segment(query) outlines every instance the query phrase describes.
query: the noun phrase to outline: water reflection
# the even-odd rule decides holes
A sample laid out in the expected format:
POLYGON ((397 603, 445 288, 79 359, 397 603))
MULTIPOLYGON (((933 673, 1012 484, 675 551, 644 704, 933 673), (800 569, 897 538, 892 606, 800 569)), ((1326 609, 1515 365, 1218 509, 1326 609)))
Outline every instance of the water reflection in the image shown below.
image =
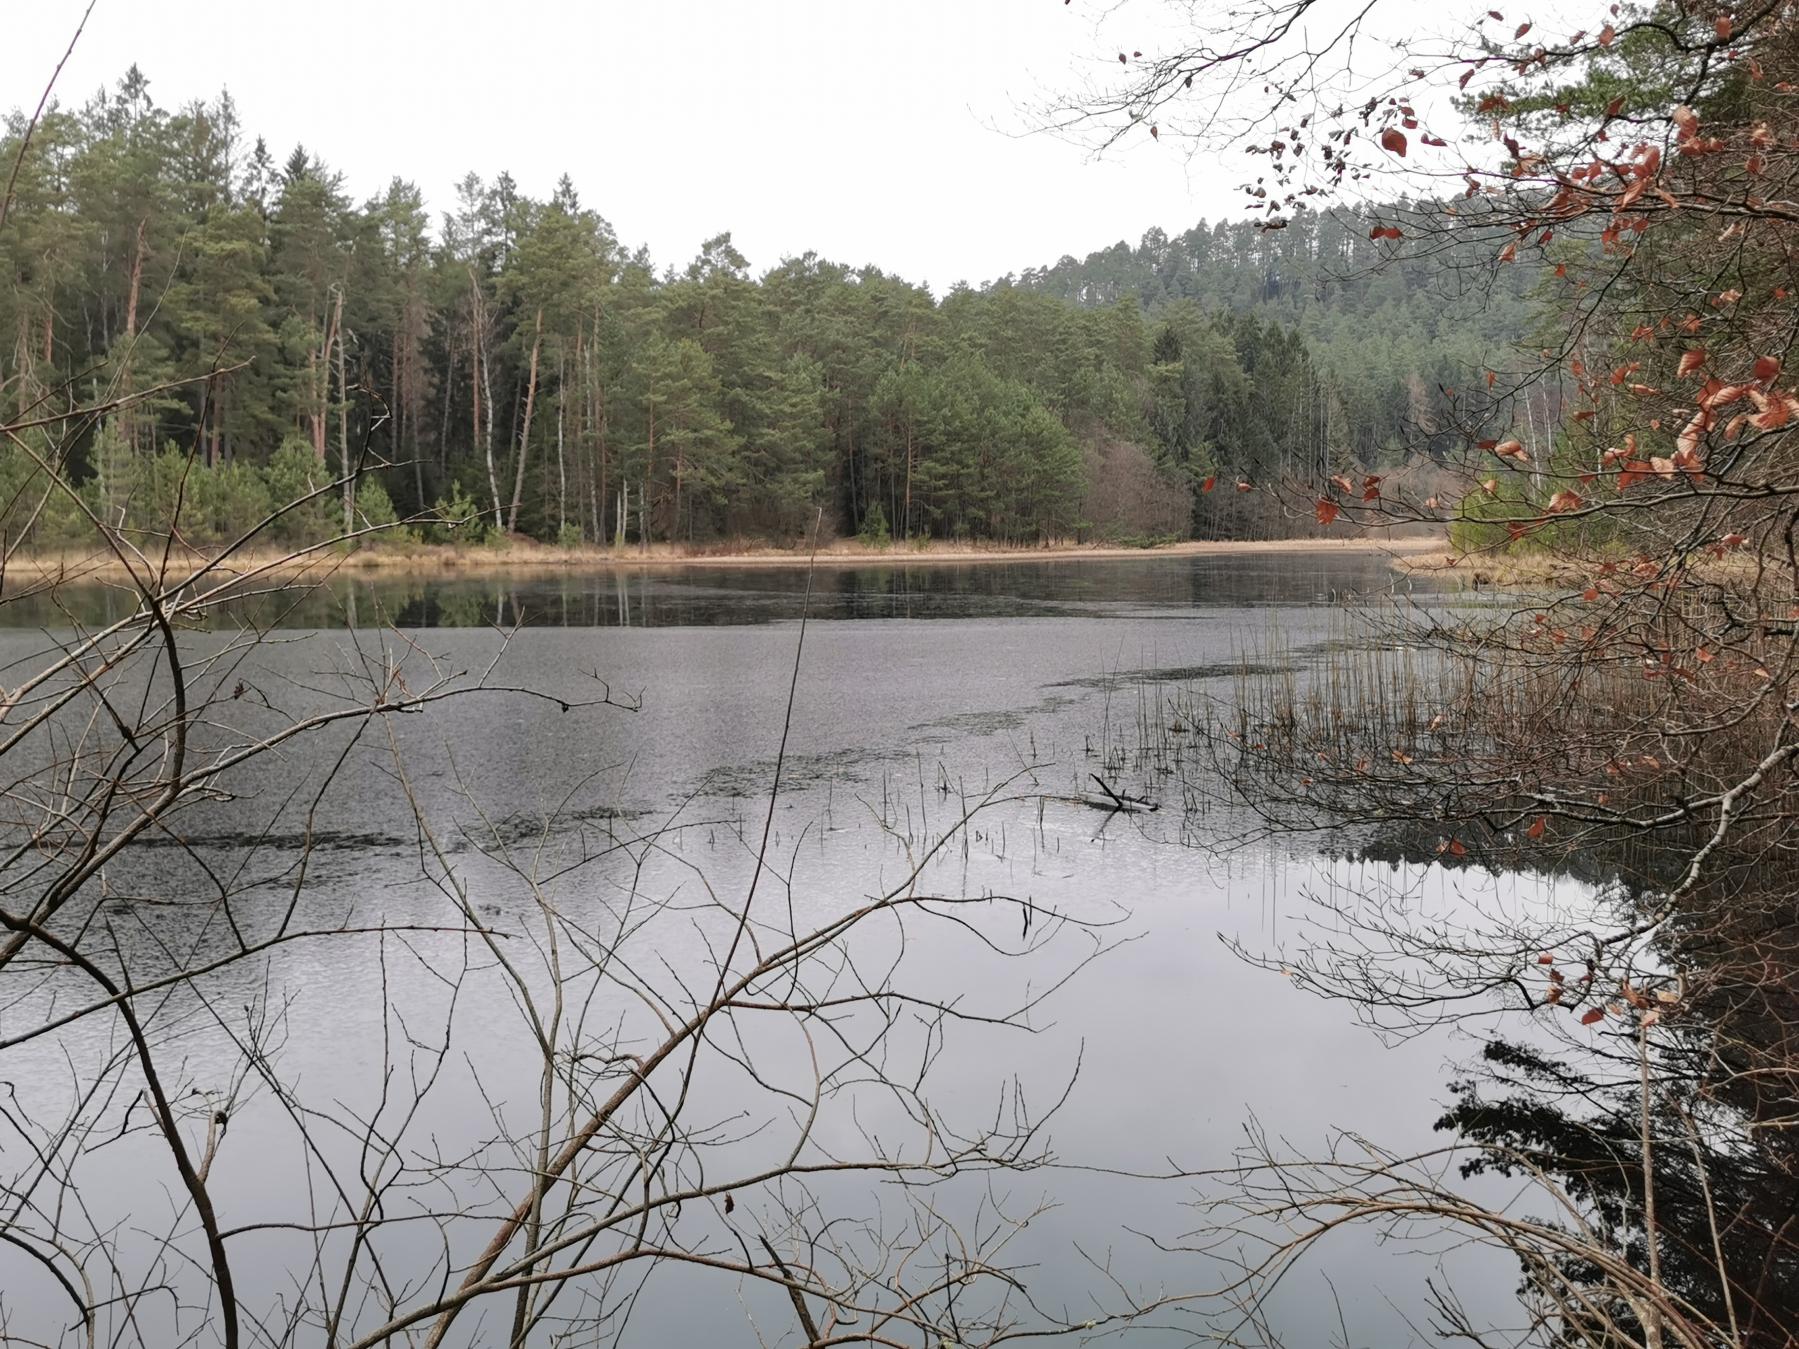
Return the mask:
MULTIPOLYGON (((1401 577, 1378 555, 1268 553, 1225 556, 989 563, 821 564, 812 578, 811 612, 818 618, 847 620, 1004 618, 1149 613, 1172 619, 1194 618, 1207 609, 1320 604, 1345 594, 1413 593, 1431 587, 1401 577)), ((807 589, 804 566, 691 566, 674 568, 628 567, 500 572, 485 575, 360 573, 348 567, 316 583, 268 587, 220 607, 219 621, 306 628, 383 623, 406 628, 462 628, 495 626, 608 627, 732 626, 791 621, 799 616, 807 589)), ((128 616, 134 607, 131 592, 117 585, 86 584, 63 587, 55 595, 27 594, 0 605, 0 625, 30 627, 109 623, 128 616)))
MULTIPOLYGON (((1054 1152, 1072 1162, 1207 1166, 1227 1161, 1250 1115, 1307 1142, 1341 1124, 1402 1145, 1428 1139, 1441 1052, 1424 1041, 1390 1053, 1347 1017, 1230 956, 1218 936, 1278 944, 1292 898, 1308 883, 1368 884, 1353 864, 1274 854, 1215 859, 1176 845, 1177 814, 1111 824, 1071 797, 1136 723, 1120 685, 1224 682, 1242 651, 1276 622, 1295 654, 1333 639, 1338 596, 1394 584, 1382 559, 1271 557, 821 571, 772 837, 774 919, 816 921, 891 886, 981 792, 1014 781, 1019 798, 993 807, 923 877, 931 893, 976 897, 993 940, 1017 940, 1016 910, 988 900, 1006 894, 1085 920, 1121 920, 1114 952, 1058 994, 1027 1036, 964 1040, 935 1067, 945 1107, 985 1116, 997 1079, 1027 1083, 1038 1102, 1056 1099, 1079 1062, 1078 1084, 1055 1121, 1054 1152)), ((254 925, 284 911, 305 856, 301 915, 325 928, 354 921, 413 925, 404 943, 303 941, 208 976, 209 1009, 276 1008, 281 1071, 348 1110, 369 1111, 385 1089, 395 1028, 448 1025, 444 979, 467 971, 456 1001, 468 1052, 404 1142, 409 1157, 471 1153, 535 1100, 530 1037, 505 978, 469 954, 441 893, 426 883, 414 801, 484 921, 522 947, 536 929, 539 899, 590 932, 648 896, 678 904, 641 964, 703 988, 721 938, 695 877, 726 895, 744 894, 783 719, 796 635, 775 625, 800 613, 805 576, 795 569, 690 569, 429 581, 343 578, 324 594, 249 599, 297 628, 357 622, 362 632, 298 632, 260 645, 225 677, 250 691, 221 712, 253 729, 264 715, 256 695, 300 716, 383 643, 401 661, 482 670, 502 643, 493 632, 447 630, 524 623, 497 668, 498 680, 578 699, 591 670, 645 699, 637 714, 570 715, 553 704, 504 699, 451 704, 394 728, 410 780, 403 794, 386 750, 327 734, 234 774, 229 795, 193 803, 163 846, 138 849, 114 868, 102 919, 117 926, 117 959, 152 974, 171 949, 201 963, 235 939, 210 898, 209 877, 232 876, 237 921, 254 925), (378 619, 438 629, 392 636, 378 619), (507 858, 529 859, 529 886, 507 858)), ((1185 1193, 1149 1192, 1089 1173, 1043 1171, 1018 1187, 1061 1204, 1018 1248, 1056 1295, 1078 1304, 1094 1280, 1073 1249, 1097 1232, 1183 1231, 1185 1193)), ((279 1100, 257 1092, 235 1107, 217 1173, 228 1225, 289 1221, 310 1211, 309 1158, 279 1100)), ((1345 1246, 1333 1266, 1351 1320, 1369 1342, 1404 1343, 1417 1278, 1372 1242, 1345 1246)), ((738 1293, 693 1276, 646 1302, 625 1343, 747 1343, 738 1293)), ((94 1222, 126 1228, 168 1204, 152 1139, 137 1133, 83 1161, 98 1184, 94 1222)), ((0 1060, 49 1119, 66 1108, 71 1063, 88 1072, 117 1049, 98 1017, 0 1060)), ((1036 994, 1037 967, 1001 968, 973 943, 918 941, 919 982, 941 996, 1036 994)), ((164 1014, 180 1034, 184 1079, 202 1094, 232 1080, 242 1049, 194 1004, 171 998, 164 1014)), ((244 1243, 239 1288, 258 1307, 278 1306, 311 1252, 271 1232, 244 1243)), ((1296 1280, 1269 1311, 1292 1344, 1325 1343, 1336 1325, 1318 1281, 1296 1280)), ((1135 1280, 1193 1283, 1192 1263, 1141 1245, 1121 1254, 1135 1280)), ((397 1272, 421 1280, 440 1250, 399 1227, 381 1252, 397 1272)), ((28 660, 48 639, 20 630, 0 634, 0 662, 28 660)), ((739 1078, 725 1074, 718 1099, 695 1100, 719 1119, 742 1113, 739 1078)), ((632 1000, 594 994, 595 1024, 641 1015, 632 1000)), ((99 589, 69 598, 98 621, 127 597, 99 589)), ((792 1045, 768 1069, 811 1082, 812 1060, 792 1045)), ((228 646, 229 633, 188 633, 190 654, 228 646)), ((61 1312, 48 1296, 29 1306, 34 1329, 61 1312)), ((833 1196, 849 1212, 868 1201, 865 1188, 833 1196)), ((1183 1328, 1133 1343, 1189 1343, 1183 1328)), ((451 1191, 451 1208, 492 1201, 451 1191)), ((1168 784, 1146 779, 1129 790, 1164 794, 1168 784)), ((857 1102, 854 1127, 882 1123, 857 1102)))

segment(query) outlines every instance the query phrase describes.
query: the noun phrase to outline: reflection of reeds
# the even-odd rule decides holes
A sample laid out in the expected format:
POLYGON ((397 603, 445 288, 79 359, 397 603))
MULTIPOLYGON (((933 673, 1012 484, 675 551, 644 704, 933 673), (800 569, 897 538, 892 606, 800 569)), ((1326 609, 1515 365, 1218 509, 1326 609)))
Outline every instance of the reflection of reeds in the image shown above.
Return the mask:
POLYGON ((1461 1139, 1425 1160, 1354 1156, 1360 1138, 1321 1161, 1259 1154, 1218 1207, 1220 1225, 1242 1207, 1305 1231, 1358 1220, 1437 1222, 1510 1247, 1563 1341, 1607 1346, 1646 1343, 1642 1321, 1680 1327, 1680 1344, 1791 1344, 1799 1282, 1793 1125, 1799 1118, 1799 959, 1793 895, 1799 881, 1793 640, 1786 602, 1701 586, 1516 599, 1517 608, 1417 616, 1397 624, 1352 615, 1330 641, 1297 651, 1277 634, 1225 691, 1175 689, 1141 722, 1140 753, 1155 754, 1176 721, 1195 728, 1179 780, 1189 810, 1230 809, 1248 832, 1311 833, 1367 860, 1431 865, 1357 868, 1354 883, 1309 896, 1277 952, 1234 948, 1307 992, 1343 1001, 1367 1022, 1401 1036, 1432 1026, 1467 1025, 1495 1038, 1454 1089, 1459 1104, 1440 1124, 1461 1139), (1456 1148, 1479 1156, 1461 1165, 1538 1184, 1577 1226, 1533 1229, 1515 1193, 1496 1210, 1445 1182, 1456 1148), (1507 908, 1480 876, 1512 869, 1560 871, 1603 886, 1579 912, 1507 908), (1434 907, 1416 878, 1429 873, 1462 905, 1434 907), (1737 1333, 1744 1307, 1762 1328, 1737 1333), (1618 1319, 1594 1325, 1592 1306, 1618 1319))
MULTIPOLYGON (((1298 650, 1278 632, 1241 657, 1227 687, 1136 685, 1135 742, 1110 746, 1110 762, 1175 789, 1190 814, 1233 809, 1264 831, 1312 831, 1409 821, 1422 844, 1557 853, 1597 849, 1645 882, 1665 872, 1680 849, 1698 846, 1720 802, 1781 740, 1789 714, 1778 692, 1789 641, 1776 627, 1738 623, 1730 641, 1704 635, 1729 618, 1729 606, 1697 596, 1642 619, 1594 621, 1562 599, 1525 612, 1461 611, 1400 622, 1348 614, 1328 639, 1298 650)), ((1792 782, 1783 761, 1731 807, 1737 835, 1783 839, 1792 782)))

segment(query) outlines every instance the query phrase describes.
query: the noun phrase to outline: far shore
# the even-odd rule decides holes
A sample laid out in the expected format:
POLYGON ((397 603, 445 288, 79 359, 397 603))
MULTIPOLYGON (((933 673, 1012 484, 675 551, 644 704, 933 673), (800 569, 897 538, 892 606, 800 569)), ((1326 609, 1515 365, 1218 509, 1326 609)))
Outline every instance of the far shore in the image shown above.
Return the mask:
MULTIPOLYGON (((220 574, 316 578, 325 573, 382 574, 414 576, 476 576, 520 571, 659 570, 704 567, 753 568, 806 567, 815 557, 807 548, 754 547, 712 552, 663 544, 644 549, 560 548, 519 539, 503 547, 438 545, 365 546, 349 552, 319 551, 300 556, 268 550, 238 552, 220 564, 220 574)), ((1379 554, 1400 558, 1443 549, 1446 541, 1439 535, 1392 537, 1365 534, 1352 537, 1260 540, 1195 540, 1145 547, 1073 543, 1026 547, 934 542, 924 546, 903 543, 880 547, 849 538, 824 545, 815 553, 818 566, 849 567, 1143 559, 1265 553, 1379 554)), ((13 574, 32 583, 125 579, 128 569, 111 553, 61 553, 14 557, 8 567, 13 574)), ((171 556, 165 576, 179 577, 207 563, 211 555, 186 549, 171 556)))

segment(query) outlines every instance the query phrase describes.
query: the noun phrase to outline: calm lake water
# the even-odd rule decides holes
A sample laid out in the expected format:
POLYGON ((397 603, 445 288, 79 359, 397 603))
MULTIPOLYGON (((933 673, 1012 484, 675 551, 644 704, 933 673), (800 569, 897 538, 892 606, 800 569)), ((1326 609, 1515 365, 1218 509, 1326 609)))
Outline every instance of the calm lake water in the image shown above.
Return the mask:
MULTIPOLYGON (((1114 766, 1160 689, 1191 685, 1227 698, 1238 662, 1276 640, 1301 663, 1343 637, 1357 603, 1408 589, 1378 557, 1275 553, 1201 558, 820 570, 815 578, 772 837, 770 902, 815 918, 893 886, 970 801, 1001 787, 1003 797, 923 874, 938 894, 1019 897, 1082 922, 1030 966, 991 959, 980 944, 933 938, 908 953, 921 986, 972 999, 1049 984, 1100 945, 1106 952, 1032 1013, 1033 1034, 970 1032, 966 1052, 944 1051, 933 1102, 988 1118, 1014 1079, 1041 1106, 1075 1085, 1047 1132, 1060 1167, 1004 1179, 1014 1203, 1055 1202, 1016 1249, 1055 1308, 1085 1306, 1102 1257, 1135 1289, 1205 1286, 1218 1272, 1133 1234, 1172 1240, 1194 1229, 1193 1186, 1126 1181, 1088 1169, 1227 1166, 1250 1124, 1306 1150, 1349 1128, 1397 1149, 1429 1146, 1455 1062, 1476 1046, 1439 1036, 1388 1047, 1346 1013, 1232 957, 1221 938, 1278 956, 1308 890, 1359 884, 1362 869, 1290 846, 1220 847, 1241 822, 1158 813, 1108 817, 1074 800, 1102 770, 1131 792, 1165 799, 1167 782, 1114 766)), ((321 921, 443 924, 422 818, 479 911, 528 950, 539 901, 596 924, 638 895, 681 905, 652 946, 664 969, 703 981, 716 931, 704 898, 744 892, 774 773, 807 582, 802 569, 694 569, 435 581, 342 580, 325 593, 247 600, 245 613, 282 622, 276 638, 211 671, 251 727, 264 704, 288 714, 326 706, 387 659, 417 683, 437 671, 476 671, 577 704, 604 688, 636 709, 576 708, 496 693, 448 703, 350 741, 337 731, 255 764, 110 878, 104 911, 136 966, 225 939, 208 891, 219 875, 271 912, 290 901, 302 839, 313 842, 298 905, 321 921), (133 913, 133 895, 178 901, 133 913)), ((252 1037, 264 1036, 284 1078, 354 1111, 378 1102, 397 1025, 424 1041, 451 1023, 465 1040, 408 1147, 446 1157, 495 1134, 494 1115, 530 1110, 536 1086, 528 1037, 505 978, 460 938, 419 933, 404 940, 298 943, 209 979, 193 1006, 163 1009, 193 1091, 228 1094, 252 1037), (447 980, 472 966, 452 1004, 447 980)), ((1278 1291, 1269 1328, 1293 1345, 1370 1344, 1422 1343, 1424 1281, 1447 1261, 1472 1307, 1508 1305, 1514 1269, 1471 1255, 1405 1251, 1348 1233, 1278 1291)), ((212 1172, 226 1228, 296 1219, 321 1202, 317 1176, 274 1094, 245 1088, 212 1172)), ((779 1305, 704 1272, 657 1275, 618 1335, 626 1345, 753 1345, 745 1305, 770 1313, 765 1334, 792 1336, 779 1305)), ((100 1063, 119 1050, 119 1027, 97 1016, 0 1055, 0 1071, 27 1110, 64 1111, 100 1063)), ((140 1131, 87 1155, 99 1226, 167 1227, 179 1209, 155 1143, 140 1131)), ((277 1308, 309 1251, 272 1231, 232 1238, 245 1305, 277 1308)), ((44 1277, 0 1248, 0 1286, 10 1332, 57 1342, 67 1306, 44 1277)), ((11 683, 67 617, 14 605, 0 639, 0 679, 11 683)), ((71 988, 5 988, 0 1033, 15 1034, 71 988)), ((1515 902, 1553 902, 1548 882, 1461 872, 1456 891, 1493 887, 1515 902)), ((232 616, 183 638, 193 662, 233 651, 232 616)), ((1195 1328, 1170 1312, 1125 1336, 1131 1344, 1186 1343, 1195 1328)), ((88 624, 128 611, 120 596, 97 590, 72 596, 68 612, 88 624)), ((508 1308, 462 1322, 463 1343, 501 1343, 508 1308)), ((1458 901, 1426 867, 1400 879, 1428 903, 1458 901)), ((703 1105, 727 1120, 743 1078, 723 1072, 703 1105)), ((825 1190, 858 1214, 881 1202, 860 1179, 825 1190)), ((979 919, 1016 935, 1020 911, 995 902, 979 919)), ((806 1073, 792 1044, 764 1047, 779 1069, 806 1073)), ((429 1241, 388 1250, 396 1266, 436 1254, 429 1241)), ((194 1314, 145 1309, 155 1325, 193 1329, 194 1314)), ((586 1010, 596 1021, 644 1014, 601 1001, 586 1010)))

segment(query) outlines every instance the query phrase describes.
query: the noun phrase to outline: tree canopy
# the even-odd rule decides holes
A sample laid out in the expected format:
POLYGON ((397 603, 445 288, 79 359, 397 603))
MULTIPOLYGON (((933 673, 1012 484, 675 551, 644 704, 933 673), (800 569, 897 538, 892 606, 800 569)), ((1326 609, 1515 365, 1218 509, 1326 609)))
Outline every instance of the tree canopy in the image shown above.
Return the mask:
MULTIPOLYGON (((360 203, 321 156, 302 146, 282 156, 243 130, 229 95, 164 109, 137 68, 78 109, 54 108, 34 127, 0 252, 0 417, 21 418, 40 405, 124 400, 111 419, 41 440, 40 451, 117 524, 153 529, 170 501, 155 487, 156 465, 174 453, 212 476, 179 526, 194 541, 217 540, 291 486, 360 475, 364 486, 342 497, 342 523, 466 507, 481 529, 593 544, 798 537, 820 513, 839 532, 1011 540, 1283 535, 1308 526, 1268 498, 1210 488, 1267 483, 1343 458, 1391 463, 1448 424, 1443 391, 1523 326, 1519 304, 1472 337, 1450 333, 1440 295, 1462 259, 1427 259, 1371 275, 1377 254, 1351 213, 1314 214, 1277 239, 1241 222, 1164 235, 940 297, 889 273, 799 254, 757 274, 723 233, 680 268, 625 245, 567 176, 541 201, 504 174, 464 177, 436 222, 420 186, 402 177, 360 203)), ((74 509, 26 510, 38 464, 14 452, 5 465, 10 528, 55 544, 74 509)), ((28 122, 15 113, 0 158, 12 161, 28 122)))

